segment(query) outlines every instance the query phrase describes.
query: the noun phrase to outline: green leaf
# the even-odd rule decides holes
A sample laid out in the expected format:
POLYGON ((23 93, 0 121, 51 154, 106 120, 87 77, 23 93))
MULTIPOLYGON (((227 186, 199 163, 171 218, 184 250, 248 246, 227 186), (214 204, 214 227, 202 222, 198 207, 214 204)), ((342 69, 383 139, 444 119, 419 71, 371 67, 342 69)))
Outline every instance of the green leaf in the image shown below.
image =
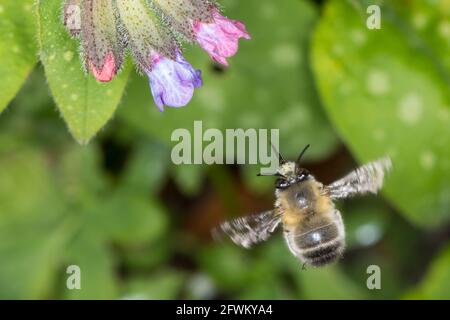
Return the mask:
POLYGON ((71 234, 71 226, 60 218, 66 213, 61 203, 60 196, 53 184, 53 179, 45 158, 41 153, 25 145, 12 143, 8 144, 0 143, 0 166, 1 170, 0 189, 0 261, 0 297, 11 299, 31 299, 48 298, 52 292, 52 288, 66 241, 71 234))
POLYGON ((57 224, 53 223, 43 223, 44 218, 38 219, 34 218, 33 220, 26 223, 18 224, 9 224, 7 228, 0 228, 0 258, 2 262, 0 265, 0 298, 5 299, 42 299, 50 297, 53 289, 53 285, 57 277, 61 259, 68 236, 71 234, 66 226, 61 227, 57 224))
POLYGON ((68 126, 69 130, 77 141, 82 144, 86 144, 107 122, 113 115, 119 103, 126 85, 130 68, 126 67, 111 83, 98 83, 92 75, 87 75, 83 70, 83 62, 79 58, 78 49, 79 45, 78 41, 70 38, 61 21, 61 1, 40 1, 38 5, 39 19, 40 26, 39 31, 40 53, 41 60, 44 65, 47 78, 51 91, 61 113, 68 126))
MULTIPOLYGON (((53 110, 55 107, 51 96, 48 90, 43 67, 39 64, 37 64, 30 74, 27 80, 11 102, 9 107, 20 110, 14 114, 20 114, 20 118, 23 118, 29 115, 30 120, 26 119, 31 125, 36 119, 34 118, 44 115, 53 115, 53 110)), ((5 120, 5 124, 10 122, 5 120)), ((21 133, 24 131, 18 131, 21 133)))
POLYGON ((174 165, 170 167, 170 168, 173 179, 174 179, 181 191, 187 195, 194 195, 199 192, 202 185, 204 174, 204 166, 198 165, 174 165))
POLYGON ((247 187, 253 191, 262 194, 266 194, 273 193, 274 187, 274 179, 268 179, 262 178, 258 175, 262 166, 261 167, 249 165, 242 167, 242 175, 247 187))
MULTIPOLYGON (((292 298, 292 294, 288 290, 289 286, 284 280, 282 275, 278 273, 269 257, 264 254, 268 251, 261 250, 257 260, 248 268, 251 270, 249 277, 238 296, 238 299, 283 299, 292 298)), ((285 247, 284 255, 289 256, 288 249, 285 247)), ((284 251, 279 251, 279 257, 283 252, 284 251)))
POLYGON ((132 77, 131 85, 119 114, 132 126, 166 143, 170 140, 173 129, 186 128, 191 131, 195 120, 202 120, 204 129, 215 128, 223 130, 227 128, 255 128, 280 129, 280 142, 282 150, 288 157, 297 156, 300 149, 307 143, 311 143, 313 147, 307 156, 316 158, 323 157, 331 153, 336 145, 336 139, 319 103, 309 68, 307 48, 310 31, 317 17, 317 13, 312 5, 305 1, 285 0, 281 5, 271 0, 249 0, 237 2, 225 0, 221 2, 226 15, 234 19, 243 19, 253 40, 241 40, 239 52, 230 59, 230 68, 222 69, 213 63, 206 53, 197 46, 186 48, 185 55, 188 61, 203 74, 204 86, 196 91, 193 99, 188 106, 182 109, 167 108, 161 114, 154 105, 148 85, 147 79, 136 75, 132 77))
POLYGON ((139 195, 139 191, 137 194, 122 192, 110 197, 106 204, 100 207, 98 211, 99 219, 98 223, 101 223, 103 228, 106 228, 109 236, 114 240, 123 245, 136 245, 154 242, 166 234, 168 227, 167 213, 157 202, 146 196, 139 195))
POLYGON ((305 270, 300 270, 300 268, 293 270, 297 282, 303 295, 307 299, 364 299, 368 296, 363 291, 368 290, 364 281, 359 285, 355 284, 342 273, 337 267, 334 265, 320 268, 308 268, 305 270))
MULTIPOLYGON (((54 195, 55 190, 51 183, 51 176, 45 164, 45 159, 39 153, 24 146, 6 146, 0 145, 0 167, 2 170, 2 177, 0 180, 0 226, 6 225, 12 221, 24 220, 29 219, 30 215, 35 216, 42 212, 38 210, 47 206, 49 201, 54 195)), ((52 204, 58 203, 55 200, 52 204)))
POLYGON ((250 266, 252 261, 247 252, 243 249, 233 245, 226 245, 223 243, 213 246, 209 246, 202 251, 199 256, 199 262, 202 270, 204 270, 214 281, 220 288, 228 290, 241 288, 245 286, 251 276, 250 266))
POLYGON ((343 204, 343 208, 340 210, 345 221, 346 245, 347 249, 370 247, 376 244, 382 239, 386 232, 392 216, 394 212, 390 211, 388 206, 374 197, 353 200, 343 204))
POLYGON ((392 174, 388 177, 385 191, 391 202, 412 221, 423 226, 435 226, 450 218, 450 156, 448 146, 450 142, 450 105, 448 49, 450 38, 448 30, 449 20, 449 10, 444 1, 410 1, 408 6, 402 6, 402 16, 390 4, 382 6, 382 29, 373 31, 366 28, 366 6, 357 1, 351 2, 334 0, 327 3, 324 14, 315 33, 312 50, 313 66, 321 96, 332 121, 356 158, 362 163, 388 154, 393 160, 392 174), (427 32, 421 31, 424 20, 427 32), (443 9, 438 13, 434 6, 439 6, 443 9), (446 48, 446 54, 441 53, 446 48))
POLYGON ((410 299, 450 299, 450 293, 449 289, 450 285, 450 271, 449 267, 450 263, 450 246, 447 246, 435 259, 432 263, 429 269, 419 285, 405 295, 405 298, 410 299))
POLYGON ((64 294, 67 298, 74 299, 112 299, 117 298, 118 290, 114 270, 114 261, 112 253, 108 249, 108 247, 103 239, 91 231, 85 229, 79 233, 77 237, 72 241, 66 250, 64 257, 66 265, 64 270, 70 265, 76 265, 80 267, 81 275, 81 289, 69 289, 64 286, 64 294))
POLYGON ((185 280, 185 276, 182 272, 174 270, 166 270, 164 271, 160 271, 149 277, 135 277, 129 280, 126 287, 126 293, 123 299, 144 299, 161 300, 176 299, 180 294, 180 292, 185 280))
POLYGON ((241 294, 239 294, 238 299, 247 300, 268 300, 293 299, 295 298, 280 282, 280 278, 260 278, 258 282, 251 285, 243 290, 241 294))
POLYGON ((148 243, 144 245, 132 246, 133 247, 128 246, 121 250, 120 258, 126 268, 132 272, 137 271, 147 271, 158 266, 168 263, 173 256, 173 252, 176 245, 173 240, 164 237, 155 242, 148 243))
POLYGON ((18 91, 36 62, 35 23, 35 17, 33 11, 33 0, 24 0, 20 1, 12 0, 3 0, 0 5, 0 56, 2 60, 0 64, 0 73, 2 76, 2 81, 0 81, 0 113, 5 108, 18 91))
POLYGON ((59 184, 59 190, 69 199, 75 199, 75 203, 78 205, 84 202, 88 202, 92 199, 105 194, 109 191, 109 186, 108 181, 101 169, 101 155, 98 145, 81 146, 74 144, 64 149, 58 165, 55 169, 57 176, 57 181, 59 184))
POLYGON ((140 143, 136 144, 136 150, 132 155, 122 179, 121 187, 129 191, 134 191, 139 190, 143 193, 153 192, 154 193, 158 192, 158 189, 164 181, 168 165, 170 163, 170 159, 168 159, 169 151, 162 144, 150 143, 146 141, 145 143, 140 143))

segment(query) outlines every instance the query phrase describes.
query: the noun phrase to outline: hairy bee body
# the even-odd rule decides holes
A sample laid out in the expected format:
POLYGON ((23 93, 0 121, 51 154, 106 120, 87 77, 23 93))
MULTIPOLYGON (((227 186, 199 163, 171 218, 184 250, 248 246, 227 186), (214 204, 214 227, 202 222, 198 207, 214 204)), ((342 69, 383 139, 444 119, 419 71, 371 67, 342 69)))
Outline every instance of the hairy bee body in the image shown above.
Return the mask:
POLYGON ((242 217, 222 223, 219 228, 215 230, 214 235, 223 233, 229 236, 233 242, 243 247, 248 248, 259 242, 267 240, 280 224, 283 226, 283 232, 288 248, 295 257, 305 264, 316 266, 322 266, 333 262, 342 256, 345 248, 345 233, 343 221, 340 212, 335 208, 334 201, 368 193, 376 194, 382 187, 385 173, 391 169, 391 162, 389 158, 383 158, 359 167, 342 178, 328 185, 323 185, 307 170, 300 166, 300 160, 308 145, 301 153, 296 162, 286 161, 280 156, 280 167, 274 175, 278 177, 275 183, 275 195, 276 199, 274 209, 257 214, 242 217))
POLYGON ((335 207, 334 204, 329 197, 323 194, 322 188, 322 184, 313 179, 301 183, 284 190, 277 190, 275 207, 281 215, 281 222, 283 226, 284 237, 291 252, 304 263, 314 266, 321 266, 332 262, 341 256, 345 247, 345 234, 344 227, 340 213, 335 207))

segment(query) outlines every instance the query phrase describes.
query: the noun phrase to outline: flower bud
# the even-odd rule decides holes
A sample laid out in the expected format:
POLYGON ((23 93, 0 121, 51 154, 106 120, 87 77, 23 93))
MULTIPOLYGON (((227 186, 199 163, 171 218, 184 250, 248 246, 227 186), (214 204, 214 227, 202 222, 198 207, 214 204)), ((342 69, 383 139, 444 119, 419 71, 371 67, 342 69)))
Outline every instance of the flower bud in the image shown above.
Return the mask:
POLYGON ((162 26, 158 18, 148 5, 145 0, 117 0, 116 2, 118 11, 127 39, 129 45, 140 70, 143 71, 151 69, 151 52, 157 52, 166 57, 176 59, 176 54, 179 50, 178 46, 172 34, 162 26))
POLYGON ((112 1, 108 0, 84 0, 82 3, 82 42, 84 56, 87 66, 98 80, 104 82, 111 81, 121 66, 123 61, 123 48, 119 39, 116 17, 114 11, 112 1))
POLYGON ((73 36, 78 36, 81 31, 81 0, 67 0, 64 6, 64 13, 63 17, 65 26, 69 32, 73 36))
POLYGON ((207 0, 173 0, 169 1, 165 0, 152 0, 153 5, 163 16, 167 18, 169 25, 177 32, 183 35, 187 39, 191 41, 195 41, 195 36, 193 28, 193 22, 196 21, 207 23, 214 23, 213 14, 214 9, 217 9, 215 4, 207 0))

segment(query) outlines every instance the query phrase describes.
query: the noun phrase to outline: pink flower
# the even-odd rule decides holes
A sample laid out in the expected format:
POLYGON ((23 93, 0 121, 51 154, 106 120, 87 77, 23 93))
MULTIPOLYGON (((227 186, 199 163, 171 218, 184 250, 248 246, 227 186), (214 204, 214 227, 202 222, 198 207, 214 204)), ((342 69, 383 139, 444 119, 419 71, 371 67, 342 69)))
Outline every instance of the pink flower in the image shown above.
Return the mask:
POLYGON ((227 58, 235 55, 238 50, 238 42, 239 38, 251 39, 251 38, 247 31, 245 26, 242 22, 229 19, 220 14, 217 9, 214 9, 213 15, 214 21, 213 23, 205 23, 197 21, 193 21, 193 28, 196 39, 200 46, 210 55, 212 59, 226 66, 228 66, 227 58))
POLYGON ((92 72, 94 76, 98 81, 103 82, 108 82, 112 80, 116 73, 116 66, 114 56, 112 53, 108 53, 105 59, 103 66, 101 70, 99 70, 95 67, 93 63, 89 62, 89 65, 92 72))

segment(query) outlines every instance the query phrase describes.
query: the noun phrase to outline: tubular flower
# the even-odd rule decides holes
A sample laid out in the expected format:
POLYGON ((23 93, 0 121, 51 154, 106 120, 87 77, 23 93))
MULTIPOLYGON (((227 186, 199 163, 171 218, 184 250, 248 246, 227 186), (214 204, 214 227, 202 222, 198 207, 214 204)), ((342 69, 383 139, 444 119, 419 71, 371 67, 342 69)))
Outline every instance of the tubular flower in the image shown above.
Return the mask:
POLYGON ((199 0, 153 0, 154 6, 166 16, 175 30, 184 36, 188 40, 197 42, 210 56, 214 60, 228 67, 227 58, 235 55, 238 50, 238 40, 241 38, 249 39, 251 38, 245 26, 242 22, 229 19, 221 15, 217 6, 209 1, 199 0))
POLYGON ((191 99, 195 89, 202 85, 201 72, 193 68, 184 58, 175 34, 191 42, 197 42, 216 61, 227 65, 226 58, 237 53, 239 37, 250 38, 242 23, 223 17, 215 4, 208 0, 65 0, 63 12, 64 23, 71 36, 80 38, 82 54, 85 66, 99 82, 110 82, 122 67, 125 49, 128 47, 134 59, 138 71, 147 74, 154 99, 157 106, 162 111, 164 106, 179 107, 186 105, 191 99))
POLYGON ((89 59, 89 66, 95 78, 99 81, 103 82, 107 82, 111 81, 117 71, 114 56, 110 51, 105 57, 105 59, 102 65, 101 69, 97 69, 96 65, 91 61, 89 59))
POLYGON ((114 9, 111 1, 107 0, 94 0, 90 1, 81 1, 81 24, 82 48, 85 59, 86 67, 89 68, 98 81, 105 82, 111 81, 121 66, 123 59, 123 46, 120 45, 120 40, 118 30, 116 24, 114 9))
POLYGON ((214 22, 210 23, 205 23, 198 21, 193 22, 193 27, 197 42, 210 55, 212 59, 226 66, 228 66, 227 58, 235 55, 238 50, 238 42, 239 38, 251 39, 246 29, 245 25, 242 22, 229 19, 223 16, 216 10, 213 11, 214 22))
POLYGON ((193 68, 180 53, 178 53, 175 60, 169 59, 157 53, 153 54, 151 59, 152 63, 152 69, 146 73, 150 82, 151 91, 157 106, 160 111, 163 111, 164 105, 175 107, 181 107, 186 105, 191 100, 195 88, 202 86, 201 72, 193 68))

